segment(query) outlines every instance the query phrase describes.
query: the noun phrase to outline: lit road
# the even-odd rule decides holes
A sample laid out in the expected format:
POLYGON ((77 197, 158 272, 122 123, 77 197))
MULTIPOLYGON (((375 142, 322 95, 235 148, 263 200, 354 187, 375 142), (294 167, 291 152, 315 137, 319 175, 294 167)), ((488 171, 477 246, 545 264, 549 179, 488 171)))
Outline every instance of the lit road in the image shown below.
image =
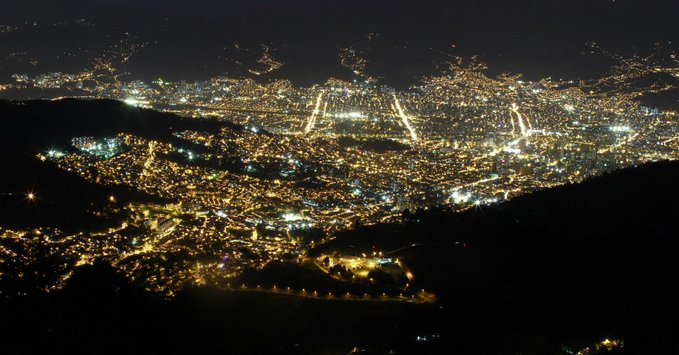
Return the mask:
POLYGON ((148 144, 148 157, 144 163, 143 168, 142 174, 142 178, 144 178, 148 176, 149 175, 148 171, 152 164, 155 157, 156 142, 151 140, 148 144))
POLYGON ((418 138, 418 137, 415 131, 411 125, 408 117, 404 112, 396 95, 392 96, 394 97, 395 106, 398 112, 398 114, 401 118, 404 125, 409 132, 412 140, 417 142, 418 138))
POLYGON ((310 133, 313 129, 316 123, 316 118, 317 116, 320 112, 320 107, 322 99, 323 93, 322 91, 318 96, 315 105, 315 107, 311 115, 305 128, 305 133, 310 133))
POLYGON ((472 182, 458 186, 452 189, 454 191, 459 190, 465 188, 473 187, 481 184, 497 180, 500 178, 498 177, 490 177, 492 178, 488 178, 482 179, 472 182))
POLYGON ((378 296, 365 294, 361 295, 353 294, 349 293, 345 294, 320 293, 315 291, 308 291, 304 289, 300 290, 295 290, 288 288, 284 288, 274 287, 270 288, 246 286, 244 285, 240 287, 234 285, 226 287, 226 290, 233 292, 259 292, 277 295, 326 300, 331 301, 369 302, 401 302, 419 304, 435 304, 437 299, 434 294, 427 292, 419 292, 415 295, 408 296, 404 295, 384 295, 378 296))
POLYGON ((512 104, 512 106, 511 110, 517 117, 518 123, 521 133, 522 137, 526 137, 529 135, 526 127, 524 123, 523 116, 518 110, 518 106, 516 104, 512 104))
POLYGON ((597 154, 602 154, 612 152, 614 152, 616 149, 629 144, 641 134, 637 133, 636 133, 632 135, 623 139, 622 139, 616 144, 607 148, 598 150, 597 154))

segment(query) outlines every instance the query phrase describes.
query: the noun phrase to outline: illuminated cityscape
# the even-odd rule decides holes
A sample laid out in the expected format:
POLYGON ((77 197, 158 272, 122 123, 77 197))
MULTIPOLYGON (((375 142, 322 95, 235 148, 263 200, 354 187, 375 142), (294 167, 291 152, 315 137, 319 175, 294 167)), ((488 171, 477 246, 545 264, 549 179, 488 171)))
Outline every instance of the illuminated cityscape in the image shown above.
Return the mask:
MULTIPOLYGON (((480 26, 458 46, 443 29, 418 20, 423 32, 403 21, 384 27, 404 32, 374 31, 370 16, 385 11, 407 20, 409 11, 440 12, 439 23, 457 10, 452 4, 437 4, 432 8, 365 5, 366 17, 354 10, 307 43, 297 38, 332 7, 280 6, 247 12, 262 5, 242 5, 229 19, 261 13, 261 23, 243 27, 243 41, 209 42, 219 35, 209 12, 197 5, 184 16, 150 17, 148 29, 131 20, 78 18, 10 21, 0 16, 0 39, 9 38, 0 56, 0 113, 7 156, 0 201, 8 217, 0 221, 0 298, 10 300, 65 295, 92 269, 97 280, 103 267, 165 304, 192 303, 194 290, 218 290, 219 295, 268 298, 251 302, 304 302, 314 315, 333 307, 368 307, 378 313, 376 330, 407 335, 407 346, 348 336, 341 352, 432 353, 461 348, 461 353, 485 353, 476 348, 482 333, 503 333, 497 348, 518 353, 548 337, 556 354, 623 353, 637 333, 612 326, 627 304, 607 295, 632 294, 618 281, 638 272, 624 263, 655 259, 651 255, 674 250, 661 245, 674 222, 652 220, 646 208, 669 214, 673 209, 636 202, 673 197, 670 189, 653 196, 639 192, 654 188, 655 174, 638 177, 639 188, 626 182, 629 176, 679 160, 679 53, 666 37, 621 53, 619 43, 589 40, 613 35, 585 36, 578 55, 593 64, 566 75, 541 57, 531 62, 512 45, 488 40, 495 32, 480 26), (592 304, 579 300, 541 306, 572 314, 569 332, 551 329, 552 338, 524 325, 524 334, 507 327, 522 311, 551 299, 551 292, 559 293, 558 302, 592 292, 592 304), (37 37, 49 43, 49 32, 75 38, 85 32, 97 38, 92 49, 65 42, 43 50, 55 57, 52 64, 28 44, 37 37), (516 60, 555 70, 516 72, 494 64, 516 60), (156 75, 154 64, 186 66, 187 72, 156 75), (172 60, 160 47, 175 42, 189 45, 172 60), (197 59, 211 51, 218 53, 219 70, 197 59), (72 215, 55 213, 63 204, 85 206, 72 215), (391 329, 387 315, 392 313, 403 321, 391 329), (413 51, 422 68, 407 67, 413 51), (609 212, 601 212, 601 201, 615 201, 609 212), (582 272, 596 281, 581 287, 582 272), (513 290, 508 274, 523 282, 513 290), (659 239, 629 242, 633 235, 659 239), (397 81, 383 73, 404 73, 397 81), (505 328, 489 326, 499 318, 505 328), (634 212, 614 214, 625 206, 634 212), (560 232, 574 239, 563 243, 560 232), (460 324, 447 324, 460 314, 460 324), (44 182, 52 177, 58 188, 44 182), (637 247, 641 258, 628 251, 637 247)), ((545 26, 552 13, 546 9, 535 16, 557 39, 572 29, 545 26)), ((499 9, 492 11, 504 20, 485 19, 492 30, 508 21, 499 9)), ((301 337, 284 342, 302 343, 331 342, 301 337)), ((517 39, 540 31, 518 27, 517 39)), ((343 335, 353 318, 333 329, 343 335)), ((652 275, 643 290, 657 286, 652 275)), ((614 8, 616 2, 591 6, 614 8)), ((657 189, 665 186, 659 172, 657 189)))
MULTIPOLYGON (((626 62, 631 73, 580 84, 545 79, 538 82, 523 81, 519 75, 490 78, 483 73, 484 65, 460 60, 446 72, 429 78, 405 93, 368 82, 349 82, 334 80, 308 88, 296 88, 285 80, 262 85, 250 80, 218 78, 202 83, 122 82, 93 87, 92 98, 115 98, 131 106, 159 109, 189 117, 231 121, 244 126, 243 132, 227 127, 218 132, 188 130, 171 132, 185 145, 139 138, 121 131, 116 137, 74 137, 70 144, 78 150, 66 154, 66 147, 55 147, 36 156, 101 185, 123 184, 176 202, 166 205, 118 204, 111 195, 112 208, 124 210, 130 217, 120 227, 90 235, 57 235, 53 246, 76 266, 103 258, 135 277, 147 280, 149 289, 172 293, 190 283, 213 282, 224 287, 246 267, 260 268, 273 260, 309 261, 304 251, 314 245, 301 236, 312 229, 331 239, 333 233, 360 224, 399 222, 404 211, 445 205, 457 210, 497 203, 534 190, 575 182, 624 167, 679 158, 678 119, 676 111, 645 107, 636 99, 646 93, 672 89, 668 87, 633 88, 625 83, 639 76, 640 62, 626 62), (603 82, 618 80, 615 93, 599 89, 603 82), (187 255, 168 266, 166 257, 180 253, 187 255), (145 232, 130 240, 127 235, 138 228, 145 232)), ((81 75, 50 75, 20 80, 36 86, 79 84, 81 75)), ((647 74, 661 71, 677 76, 677 69, 646 65, 647 74)), ((72 270, 66 267, 62 278, 48 287, 59 287, 72 270)), ((4 232, 22 239, 27 231, 4 232)))

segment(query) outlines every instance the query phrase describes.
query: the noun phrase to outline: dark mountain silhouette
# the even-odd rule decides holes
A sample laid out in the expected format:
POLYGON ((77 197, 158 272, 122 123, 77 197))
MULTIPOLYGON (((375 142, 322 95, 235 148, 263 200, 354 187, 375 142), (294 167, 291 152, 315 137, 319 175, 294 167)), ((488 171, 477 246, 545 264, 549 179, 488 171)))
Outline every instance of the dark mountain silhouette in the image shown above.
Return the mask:
POLYGON ((416 274, 415 284, 436 293, 451 319, 446 332, 472 336, 478 332, 489 332, 488 337, 497 339, 496 334, 514 334, 505 346, 523 347, 522 342, 532 337, 543 339, 576 339, 597 334, 615 334, 627 340, 631 353, 661 353, 678 348, 676 329, 669 320, 679 315, 678 293, 670 281, 679 277, 676 256, 679 251, 679 211, 676 178, 679 174, 679 162, 660 162, 622 170, 578 184, 559 187, 522 196, 498 205, 473 208, 464 213, 452 214, 444 210, 420 211, 405 215, 404 225, 380 225, 342 234, 330 245, 321 247, 358 253, 377 249, 388 250, 413 243, 417 246, 396 253, 416 274))

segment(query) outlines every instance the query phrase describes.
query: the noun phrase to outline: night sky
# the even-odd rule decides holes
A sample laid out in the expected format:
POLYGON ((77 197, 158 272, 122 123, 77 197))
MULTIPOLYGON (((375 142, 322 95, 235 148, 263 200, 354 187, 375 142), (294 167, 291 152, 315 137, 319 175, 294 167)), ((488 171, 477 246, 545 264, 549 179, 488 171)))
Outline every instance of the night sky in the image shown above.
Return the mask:
MULTIPOLYGON (((35 30, 17 31, 5 37, 0 44, 1 52, 23 51, 66 72, 71 67, 56 58, 66 48, 95 50, 124 36, 148 44, 128 65, 129 71, 143 80, 160 76, 178 79, 199 80, 219 74, 238 74, 232 63, 241 53, 231 51, 234 42, 251 49, 265 44, 278 49, 277 58, 289 64, 277 76, 308 84, 323 81, 331 76, 341 76, 342 69, 337 67, 337 49, 361 41, 367 33, 378 33, 379 40, 369 44, 374 74, 396 84, 408 84, 434 70, 433 62, 441 51, 465 57, 477 55, 498 72, 522 72, 529 78, 552 76, 589 76, 603 68, 590 58, 580 58, 587 42, 597 42, 603 47, 627 55, 646 52, 658 42, 674 50, 679 42, 679 29, 676 25, 679 9, 677 1, 607 0, 550 0, 414 1, 396 0, 294 1, 129 0, 19 1, 3 1, 0 24, 13 25, 35 22, 39 25, 35 30), (86 31, 44 28, 47 24, 84 19, 97 26, 86 31)), ((5 63, 5 71, 12 65, 5 63)))

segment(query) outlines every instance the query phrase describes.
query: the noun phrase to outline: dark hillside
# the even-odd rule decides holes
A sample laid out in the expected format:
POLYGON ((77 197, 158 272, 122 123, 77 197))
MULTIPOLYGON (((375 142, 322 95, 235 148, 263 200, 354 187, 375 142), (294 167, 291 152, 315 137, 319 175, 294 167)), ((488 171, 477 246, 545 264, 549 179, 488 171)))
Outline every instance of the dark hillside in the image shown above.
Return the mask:
POLYGON ((679 172, 679 162, 662 162, 623 170, 578 184, 533 193, 496 206, 481 207, 458 215, 440 211, 418 211, 402 224, 368 227, 340 235, 334 246, 351 245, 362 239, 367 246, 387 251, 379 243, 393 238, 417 245, 395 252, 415 273, 414 287, 422 287, 437 294, 439 302, 434 306, 324 302, 277 296, 243 294, 204 289, 187 290, 169 302, 157 298, 103 266, 81 269, 66 290, 48 295, 3 301, 2 308, 8 322, 1 333, 27 349, 70 349, 76 336, 87 348, 105 344, 111 351, 130 351, 145 348, 173 352, 207 351, 320 353, 326 351, 347 353, 355 346, 382 354, 394 349, 397 353, 522 354, 569 354, 608 337, 623 339, 626 347, 610 354, 668 354, 679 349, 677 328, 673 323, 679 314, 677 290, 672 283, 679 278, 677 230, 677 194, 674 180, 679 172), (436 335, 436 341, 419 342, 417 336, 436 335))

